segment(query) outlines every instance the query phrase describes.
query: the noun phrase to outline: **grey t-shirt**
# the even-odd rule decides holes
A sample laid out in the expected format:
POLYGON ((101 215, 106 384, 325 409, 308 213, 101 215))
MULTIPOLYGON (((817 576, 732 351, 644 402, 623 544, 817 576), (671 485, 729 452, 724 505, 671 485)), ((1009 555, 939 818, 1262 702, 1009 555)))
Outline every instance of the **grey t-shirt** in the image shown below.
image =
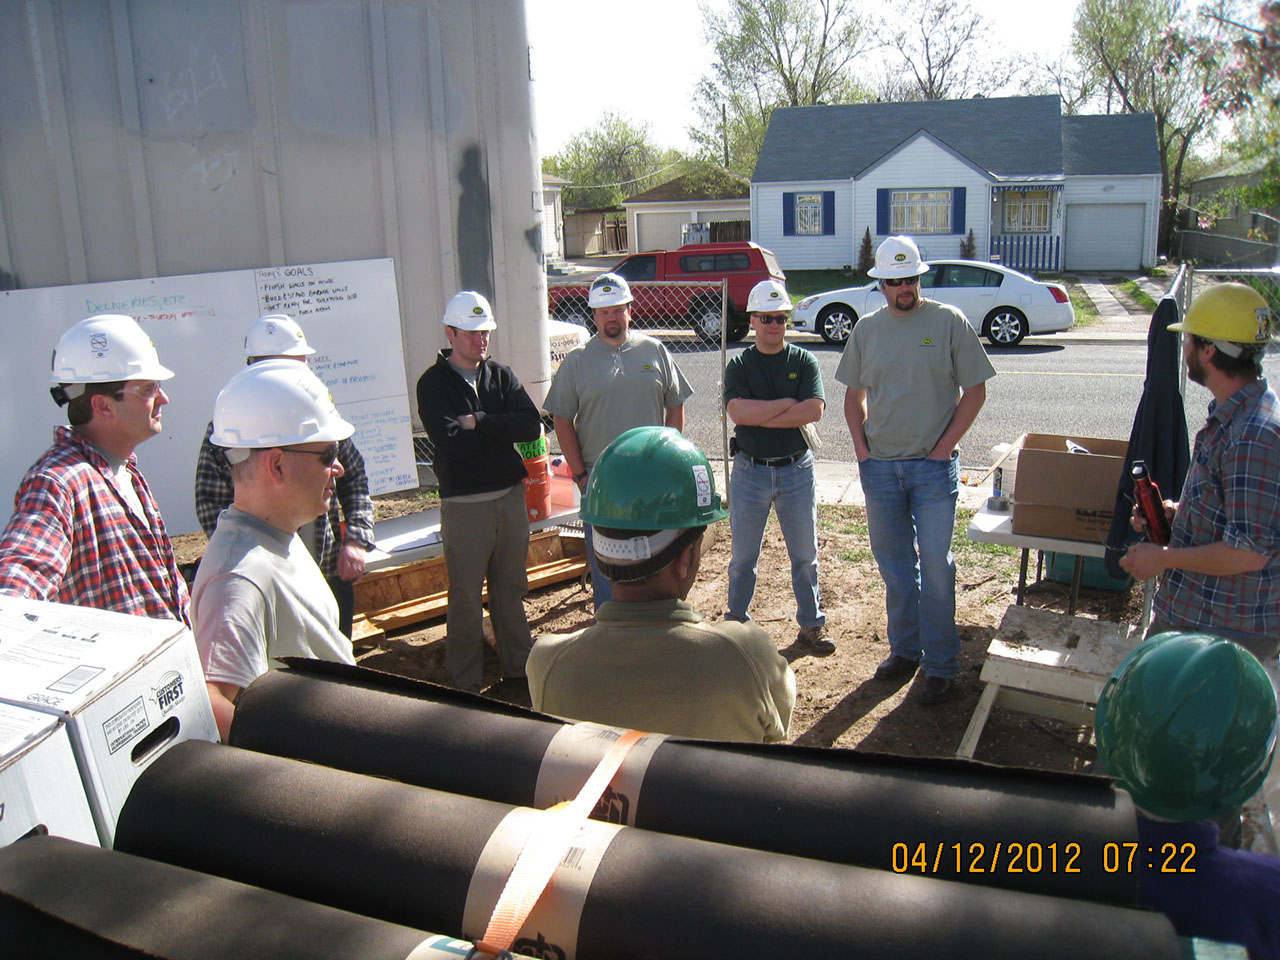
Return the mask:
POLYGON ((872 460, 924 459, 934 447, 953 417, 960 388, 973 388, 996 374, 970 323, 958 309, 923 298, 916 310, 904 318, 892 315, 886 306, 866 316, 855 325, 836 370, 835 379, 846 386, 867 393, 867 416, 865 429, 872 460))
POLYGON ((574 421, 584 462, 591 467, 606 446, 622 433, 635 427, 663 425, 666 410, 682 405, 694 392, 663 344, 653 338, 632 332, 620 347, 614 348, 596 336, 566 356, 557 370, 544 403, 544 409, 553 415, 574 421))
POLYGON ((192 591, 191 612, 194 634, 208 680, 245 687, 272 666, 272 658, 293 656, 354 664, 351 641, 339 632, 337 603, 323 575, 297 534, 287 534, 232 506, 223 511, 202 559, 192 591))

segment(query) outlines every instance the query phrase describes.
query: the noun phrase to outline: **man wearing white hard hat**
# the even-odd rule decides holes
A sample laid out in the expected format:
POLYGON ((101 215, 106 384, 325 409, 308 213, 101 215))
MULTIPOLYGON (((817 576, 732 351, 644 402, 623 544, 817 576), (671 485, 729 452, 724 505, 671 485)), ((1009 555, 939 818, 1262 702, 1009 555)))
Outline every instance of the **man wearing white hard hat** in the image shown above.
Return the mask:
MULTIPOLYGON (((349 437, 339 443, 338 459, 344 470, 327 513, 306 523, 298 533, 321 568, 338 604, 340 631, 350 638, 354 613, 354 582, 364 574, 366 552, 374 547, 374 509, 362 454, 349 437)), ((210 421, 198 453, 195 478, 195 504, 197 518, 206 535, 212 537, 220 514, 234 500, 230 466, 222 449, 211 441, 214 426, 210 421)), ((304 363, 315 353, 298 324, 286 314, 263 315, 251 325, 245 336, 244 347, 247 365, 269 359, 290 359, 304 363)))
POLYGON ((834 653, 835 645, 828 637, 819 593, 814 458, 809 439, 826 406, 819 364, 811 352, 784 340, 793 304, 783 284, 770 278, 757 283, 750 292, 747 307, 756 342, 729 362, 725 372, 724 393, 727 414, 734 423, 733 466, 730 482, 730 521, 732 540, 726 619, 747 622, 757 578, 759 556, 770 508, 776 511, 791 563, 791 581, 797 605, 797 644, 822 657, 834 653))
POLYGON ((54 352, 51 379, 54 401, 67 407, 69 426, 57 428, 54 445, 28 470, 16 493, 14 511, 0 539, 0 592, 157 618, 188 621, 188 598, 158 506, 136 462, 135 448, 162 430, 162 410, 169 400, 160 384, 175 374, 160 364, 153 342, 131 316, 97 315, 77 323, 62 336, 54 352))
POLYGON ((327 388, 305 365, 277 358, 246 366, 229 380, 215 400, 213 442, 224 449, 232 471, 235 499, 222 515, 205 551, 192 590, 192 621, 219 730, 226 740, 239 692, 272 666, 276 658, 291 656, 354 664, 350 641, 339 632, 337 604, 317 564, 295 531, 327 511, 344 468, 338 459, 338 446, 355 431, 338 413, 327 388))
POLYGON ((489 335, 497 326, 489 300, 475 291, 461 291, 449 300, 442 319, 449 346, 419 378, 416 387, 419 415, 431 441, 441 500, 441 533, 449 582, 445 663, 452 685, 477 693, 483 685, 482 592, 487 578, 489 586, 489 611, 495 636, 503 694, 527 693, 525 666, 532 640, 522 600, 528 592, 527 558, 530 530, 523 481, 527 471, 514 444, 537 440, 541 434, 540 413, 511 368, 488 357, 489 335))
MULTIPOLYGON (((604 449, 623 432, 639 426, 668 426, 684 430, 684 403, 694 392, 661 341, 630 332, 630 305, 634 299, 626 280, 608 272, 593 279, 588 298, 597 334, 564 358, 556 372, 543 407, 553 417, 558 443, 580 489, 585 490, 591 468, 604 449)), ((597 565, 589 526, 584 524, 596 611, 611 598, 610 584, 597 565)))
POLYGON ((879 245, 870 275, 878 279, 888 305, 860 319, 850 335, 834 378, 847 387, 843 408, 857 458, 866 504, 870 544, 885 584, 890 655, 876 668, 875 679, 904 682, 922 668, 925 677, 919 700, 928 706, 951 698, 958 667, 959 639, 955 624, 955 569, 951 546, 959 487, 957 446, 986 400, 985 382, 996 373, 963 312, 920 296, 920 277, 929 270, 916 244, 907 236, 890 236, 879 245))

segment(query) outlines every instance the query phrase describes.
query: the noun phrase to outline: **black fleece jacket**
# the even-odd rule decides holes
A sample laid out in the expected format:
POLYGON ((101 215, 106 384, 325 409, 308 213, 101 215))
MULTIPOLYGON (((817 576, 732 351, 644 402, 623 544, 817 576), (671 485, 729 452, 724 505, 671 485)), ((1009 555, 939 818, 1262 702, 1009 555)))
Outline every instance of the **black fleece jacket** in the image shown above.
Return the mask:
POLYGON ((512 486, 527 475, 514 443, 532 441, 540 435, 541 421, 538 410, 511 368, 486 358, 479 367, 475 390, 447 360, 451 350, 442 351, 436 362, 422 374, 416 386, 418 412, 434 448, 434 467, 443 497, 490 492, 512 486), (457 417, 472 413, 476 421, 475 430, 461 430, 457 417))

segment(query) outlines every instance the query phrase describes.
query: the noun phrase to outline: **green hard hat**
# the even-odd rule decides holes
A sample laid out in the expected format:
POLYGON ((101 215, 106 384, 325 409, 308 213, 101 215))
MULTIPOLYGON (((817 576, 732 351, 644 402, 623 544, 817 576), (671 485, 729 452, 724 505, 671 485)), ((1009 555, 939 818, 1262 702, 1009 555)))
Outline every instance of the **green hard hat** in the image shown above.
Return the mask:
POLYGON ((1277 731, 1277 704, 1272 684, 1258 660, 1240 645, 1207 633, 1162 633, 1136 647, 1107 682, 1097 705, 1095 727, 1099 758, 1106 771, 1121 780, 1138 806, 1159 817, 1174 820, 1194 820, 1214 817, 1239 807, 1261 787, 1275 754, 1277 731))
POLYGON ((635 427, 620 435, 601 453, 590 473, 580 512, 581 519, 594 525, 623 529, 646 530, 680 529, 706 525, 728 516, 715 489, 713 473, 707 458, 699 448, 673 427, 635 427))

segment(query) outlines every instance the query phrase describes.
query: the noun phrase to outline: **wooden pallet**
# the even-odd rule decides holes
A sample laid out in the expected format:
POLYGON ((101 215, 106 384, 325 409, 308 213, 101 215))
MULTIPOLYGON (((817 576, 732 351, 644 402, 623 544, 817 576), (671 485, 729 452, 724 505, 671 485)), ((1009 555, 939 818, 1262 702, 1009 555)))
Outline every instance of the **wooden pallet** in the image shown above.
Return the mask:
MULTIPOLYGON (((411 563, 379 570, 368 574, 355 585, 355 613, 352 637, 354 643, 375 641, 389 631, 443 616, 448 606, 448 577, 443 556, 437 556, 411 563)), ((529 589, 534 589, 582 576, 587 568, 584 543, 580 537, 562 536, 558 530, 549 529, 536 532, 531 536, 527 558, 529 589)), ((488 600, 487 583, 482 598, 488 600)))

